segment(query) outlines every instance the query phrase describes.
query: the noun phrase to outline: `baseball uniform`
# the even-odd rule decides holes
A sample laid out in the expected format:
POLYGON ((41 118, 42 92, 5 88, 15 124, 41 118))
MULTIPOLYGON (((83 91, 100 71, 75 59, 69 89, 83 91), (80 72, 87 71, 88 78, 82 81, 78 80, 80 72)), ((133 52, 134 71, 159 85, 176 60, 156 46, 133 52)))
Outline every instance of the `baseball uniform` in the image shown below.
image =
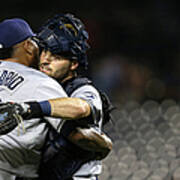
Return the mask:
MULTIPOLYGON (((16 175, 20 177, 28 177, 33 178, 38 176, 37 171, 39 166, 41 154, 41 149, 44 143, 46 135, 48 130, 47 121, 59 132, 65 120, 54 118, 45 118, 43 119, 37 118, 35 119, 27 120, 22 123, 12 131, 6 135, 0 136, 0 172, 4 172, 5 176, 3 173, 0 173, 0 180, 8 180, 15 179, 16 175)), ((62 97, 67 97, 66 93, 62 88, 57 82, 46 75, 36 70, 17 63, 4 61, 0 61, 0 100, 3 102, 9 101, 18 102, 32 101, 35 100, 41 101, 53 98, 62 97)))

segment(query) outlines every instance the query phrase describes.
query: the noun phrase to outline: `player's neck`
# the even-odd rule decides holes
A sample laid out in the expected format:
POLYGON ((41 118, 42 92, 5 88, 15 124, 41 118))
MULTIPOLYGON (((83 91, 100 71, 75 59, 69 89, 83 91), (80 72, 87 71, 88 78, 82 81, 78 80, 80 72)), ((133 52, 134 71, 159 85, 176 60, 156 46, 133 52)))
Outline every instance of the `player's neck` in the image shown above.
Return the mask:
POLYGON ((77 73, 75 72, 70 72, 68 76, 66 76, 62 81, 61 79, 61 83, 63 83, 73 78, 77 77, 77 73))
POLYGON ((13 62, 19 63, 24 65, 26 66, 30 66, 30 59, 29 55, 26 51, 23 45, 25 44, 22 43, 17 44, 15 47, 14 45, 14 50, 11 57, 10 61, 13 62))
POLYGON ((63 83, 73 78, 73 76, 68 76, 62 80, 61 83, 63 83))

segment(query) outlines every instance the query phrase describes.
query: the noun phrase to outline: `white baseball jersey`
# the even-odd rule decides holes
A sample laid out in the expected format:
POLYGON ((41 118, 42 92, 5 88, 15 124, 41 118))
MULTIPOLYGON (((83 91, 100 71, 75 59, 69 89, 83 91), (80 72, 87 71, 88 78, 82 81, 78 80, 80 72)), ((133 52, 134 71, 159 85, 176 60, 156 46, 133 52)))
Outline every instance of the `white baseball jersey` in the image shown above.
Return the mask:
MULTIPOLYGON (((5 171, 14 174, 18 176, 29 177, 38 177, 37 172, 40 161, 41 149, 45 139, 46 134, 48 129, 47 125, 46 120, 49 121, 59 132, 64 122, 63 120, 55 118, 46 118, 44 120, 37 118, 33 119, 24 121, 25 133, 22 128, 23 127, 16 128, 12 131, 6 135, 0 136, 0 171, 4 170, 5 171)), ((66 93, 58 83, 43 73, 36 70, 17 63, 10 62, 0 61, 0 98, 2 102, 11 101, 19 102, 34 101, 32 100, 40 101, 60 97, 67 97, 66 93)))
MULTIPOLYGON (((96 115, 98 109, 100 113, 100 120, 98 120, 98 124, 97 129, 99 131, 101 131, 102 123, 102 102, 100 96, 98 92, 93 86, 89 85, 85 85, 77 89, 72 93, 71 97, 76 97, 81 98, 85 100, 90 104, 93 115, 94 121, 96 121, 97 113, 96 115)), ((102 166, 101 161, 90 161, 90 162, 85 164, 76 172, 74 176, 92 175, 98 175, 100 174, 102 170, 102 166)))

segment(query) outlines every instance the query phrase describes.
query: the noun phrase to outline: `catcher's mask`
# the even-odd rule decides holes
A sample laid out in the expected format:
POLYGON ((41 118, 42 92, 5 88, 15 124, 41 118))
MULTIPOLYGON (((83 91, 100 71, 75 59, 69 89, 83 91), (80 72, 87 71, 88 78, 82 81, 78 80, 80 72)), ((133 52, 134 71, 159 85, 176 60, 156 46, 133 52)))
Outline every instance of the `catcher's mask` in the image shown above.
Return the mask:
POLYGON ((88 38, 88 34, 86 30, 85 29, 84 24, 78 19, 73 16, 75 15, 69 14, 57 14, 52 18, 50 19, 42 26, 37 34, 37 37, 39 41, 39 45, 41 49, 49 50, 51 53, 61 55, 68 58, 69 59, 78 61, 80 66, 82 66, 86 69, 88 64, 86 52, 89 48, 90 47, 87 42, 88 38))

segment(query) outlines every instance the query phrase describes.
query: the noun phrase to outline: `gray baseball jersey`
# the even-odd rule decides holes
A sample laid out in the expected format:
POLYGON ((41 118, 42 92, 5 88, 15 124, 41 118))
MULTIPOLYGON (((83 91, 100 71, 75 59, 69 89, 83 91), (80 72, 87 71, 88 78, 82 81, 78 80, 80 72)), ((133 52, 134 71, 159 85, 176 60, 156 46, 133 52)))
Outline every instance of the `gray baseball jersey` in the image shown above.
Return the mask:
MULTIPOLYGON (((86 85, 79 88, 72 93, 71 97, 76 97, 81 98, 85 100, 90 104, 93 115, 94 120, 96 123, 96 119, 98 121, 97 130, 100 131, 101 131, 102 121, 102 102, 100 96, 98 92, 93 86, 89 85, 86 85), (99 113, 98 115, 96 114, 99 110, 100 114, 100 119, 98 120, 95 118, 99 117, 99 113)), ((101 161, 92 161, 90 162, 85 164, 76 172, 74 176, 89 175, 96 175, 100 174, 102 170, 102 166, 101 161)))
MULTIPOLYGON (((52 118, 39 119, 33 119, 24 121, 24 127, 25 131, 22 129, 23 124, 22 124, 6 135, 0 136, 0 169, 15 175, 26 177, 38 177, 37 172, 40 161, 41 149, 45 139, 46 134, 48 129, 46 121, 50 122, 54 128, 60 131, 61 127, 64 122, 64 120, 52 118)), ((43 73, 36 70, 17 63, 10 62, 0 61, 0 99, 4 102, 9 101, 22 102, 35 100, 40 101, 60 97, 67 97, 66 93, 58 83, 43 73)))

